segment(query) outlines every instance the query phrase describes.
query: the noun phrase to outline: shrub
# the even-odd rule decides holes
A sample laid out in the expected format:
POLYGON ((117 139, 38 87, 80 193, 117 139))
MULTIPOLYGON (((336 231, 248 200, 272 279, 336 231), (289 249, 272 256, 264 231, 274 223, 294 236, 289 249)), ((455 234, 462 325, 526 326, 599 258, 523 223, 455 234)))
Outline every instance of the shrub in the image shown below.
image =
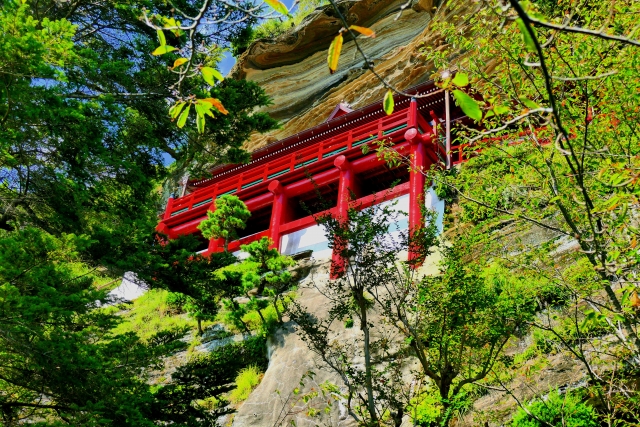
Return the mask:
POLYGON ((238 403, 247 399, 252 391, 260 382, 263 376, 258 367, 254 365, 241 370, 235 380, 236 388, 229 393, 229 400, 234 403, 238 403))
POLYGON ((582 402, 577 396, 567 393, 561 396, 557 391, 551 392, 546 400, 536 400, 529 404, 527 408, 529 412, 537 418, 532 417, 522 408, 517 412, 513 418, 512 427, 542 427, 547 425, 569 427, 596 427, 599 425, 597 421, 597 416, 594 409, 582 402))
POLYGON ((417 398, 413 398, 409 408, 412 421, 414 426, 421 427, 428 427, 436 424, 441 415, 442 406, 440 402, 440 398, 434 393, 430 393, 425 390, 424 394, 417 398))
POLYGON ((352 317, 350 317, 346 319, 344 323, 345 328, 352 328, 354 325, 354 321, 352 317))

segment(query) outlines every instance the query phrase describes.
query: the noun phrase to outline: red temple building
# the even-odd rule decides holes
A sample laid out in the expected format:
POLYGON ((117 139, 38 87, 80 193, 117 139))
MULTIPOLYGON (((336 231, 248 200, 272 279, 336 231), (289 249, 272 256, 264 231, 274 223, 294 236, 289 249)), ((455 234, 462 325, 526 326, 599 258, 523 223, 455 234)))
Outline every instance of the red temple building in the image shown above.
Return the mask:
MULTIPOLYGON (((244 202, 252 214, 239 240, 230 244, 229 249, 234 252, 242 245, 268 235, 282 254, 292 254, 313 249, 315 258, 330 256, 326 237, 309 212, 316 214, 326 210, 329 202, 331 214, 345 216, 350 203, 364 208, 376 203, 397 202, 397 209, 409 214, 399 222, 401 227, 414 229, 421 220, 421 203, 438 212, 441 225, 444 202, 438 199, 433 190, 425 191, 425 176, 404 166, 390 167, 371 150, 364 154, 363 146, 382 139, 392 142, 394 149, 405 155, 411 155, 416 167, 427 169, 436 163, 445 168, 462 161, 460 147, 451 147, 449 133, 451 123, 465 118, 464 114, 450 102, 449 95, 430 81, 407 90, 414 98, 396 95, 394 113, 388 116, 383 110, 381 101, 353 111, 346 103, 340 103, 324 123, 255 151, 249 164, 226 165, 213 170, 209 178, 188 182, 186 195, 175 199, 170 198, 157 229, 172 238, 187 234, 199 235, 198 225, 206 216, 207 210, 214 209, 214 200, 221 195, 234 194, 244 202), (318 197, 318 191, 322 196, 322 204, 318 197)), ((201 254, 222 250, 222 241, 203 239, 201 254)))

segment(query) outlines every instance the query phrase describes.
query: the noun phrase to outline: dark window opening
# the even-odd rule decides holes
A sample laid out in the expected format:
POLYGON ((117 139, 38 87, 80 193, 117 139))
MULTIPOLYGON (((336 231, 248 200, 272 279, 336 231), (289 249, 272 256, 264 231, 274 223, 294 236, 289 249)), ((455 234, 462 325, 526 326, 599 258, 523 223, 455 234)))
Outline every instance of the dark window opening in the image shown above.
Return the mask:
POLYGON ((238 234, 240 238, 246 237, 254 234, 262 232, 269 229, 272 209, 271 205, 267 206, 256 210, 251 213, 251 217, 247 221, 246 226, 244 230, 238 230, 238 234))
POLYGON ((290 221, 300 219, 320 212, 327 209, 333 208, 337 205, 338 197, 338 183, 332 183, 296 197, 289 199, 289 207, 291 214, 290 221))
POLYGON ((360 183, 360 197, 363 197, 374 194, 380 191, 386 190, 409 181, 409 172, 407 166, 403 165, 390 169, 384 164, 373 169, 369 170, 357 175, 357 177, 360 183))

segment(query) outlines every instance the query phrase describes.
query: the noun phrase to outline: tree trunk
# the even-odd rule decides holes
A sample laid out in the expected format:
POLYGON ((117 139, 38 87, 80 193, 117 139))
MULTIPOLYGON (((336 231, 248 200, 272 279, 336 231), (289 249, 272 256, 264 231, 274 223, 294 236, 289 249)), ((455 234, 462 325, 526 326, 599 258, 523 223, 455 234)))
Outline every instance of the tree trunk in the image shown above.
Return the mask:
POLYGON ((366 305, 366 301, 361 291, 360 294, 355 296, 358 303, 360 311, 361 329, 364 335, 364 348, 365 370, 365 385, 367 393, 367 405, 369 414, 372 422, 377 421, 377 416, 375 408, 375 404, 373 394, 372 377, 369 328, 367 320, 366 305))
POLYGON ((198 335, 201 336, 203 335, 202 322, 200 318, 198 318, 197 321, 198 335))
POLYGON ((257 289, 257 293, 258 295, 262 295, 262 292, 263 294, 265 288, 266 282, 264 279, 261 279, 257 289))
POLYGON ((452 379, 449 379, 446 372, 442 374, 442 378, 438 386, 441 398, 442 408, 441 418, 439 424, 439 425, 444 426, 448 426, 451 420, 452 416, 452 405, 449 399, 450 389, 451 389, 452 379))
POLYGON ((258 308, 256 310, 261 320, 263 325, 266 325, 266 321, 263 316, 261 312, 261 310, 262 309, 258 308))
POLYGON ((273 305, 277 315, 278 323, 281 324, 283 323, 282 316, 282 315, 278 307, 278 296, 276 296, 273 302, 273 305))

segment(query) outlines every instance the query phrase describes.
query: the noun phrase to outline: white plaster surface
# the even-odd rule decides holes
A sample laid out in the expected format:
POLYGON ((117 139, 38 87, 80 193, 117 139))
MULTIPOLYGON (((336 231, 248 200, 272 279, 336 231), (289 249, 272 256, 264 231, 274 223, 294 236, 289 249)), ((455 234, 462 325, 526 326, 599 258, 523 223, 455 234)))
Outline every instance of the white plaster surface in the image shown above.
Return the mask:
POLYGON ((425 206, 429 209, 436 212, 437 215, 436 222, 439 234, 443 232, 443 221, 445 208, 445 204, 444 200, 439 199, 433 188, 430 188, 425 195, 425 206))
MULTIPOLYGON (((291 255, 308 250, 313 250, 313 257, 316 259, 326 259, 330 258, 332 252, 328 245, 328 241, 325 235, 325 228, 319 225, 314 225, 307 228, 291 233, 282 236, 280 244, 281 252, 286 255, 291 255)), ((390 206, 399 213, 396 219, 396 226, 391 229, 391 234, 394 238, 401 232, 407 230, 408 226, 409 194, 394 199, 383 202, 379 206, 390 206)), ((431 187, 425 194, 425 204, 428 209, 436 212, 437 215, 436 222, 440 234, 443 230, 443 219, 445 206, 444 201, 439 199, 432 187, 431 187)))
POLYGON ((124 275, 120 285, 108 293, 108 297, 112 304, 114 304, 125 301, 131 301, 143 295, 147 290, 143 282, 139 280, 134 272, 126 272, 124 275))
POLYGON ((280 248, 282 253, 286 255, 291 255, 308 250, 313 250, 313 257, 317 259, 323 259, 331 257, 331 250, 328 245, 328 241, 325 235, 325 227, 316 224, 307 228, 281 236, 280 248))

